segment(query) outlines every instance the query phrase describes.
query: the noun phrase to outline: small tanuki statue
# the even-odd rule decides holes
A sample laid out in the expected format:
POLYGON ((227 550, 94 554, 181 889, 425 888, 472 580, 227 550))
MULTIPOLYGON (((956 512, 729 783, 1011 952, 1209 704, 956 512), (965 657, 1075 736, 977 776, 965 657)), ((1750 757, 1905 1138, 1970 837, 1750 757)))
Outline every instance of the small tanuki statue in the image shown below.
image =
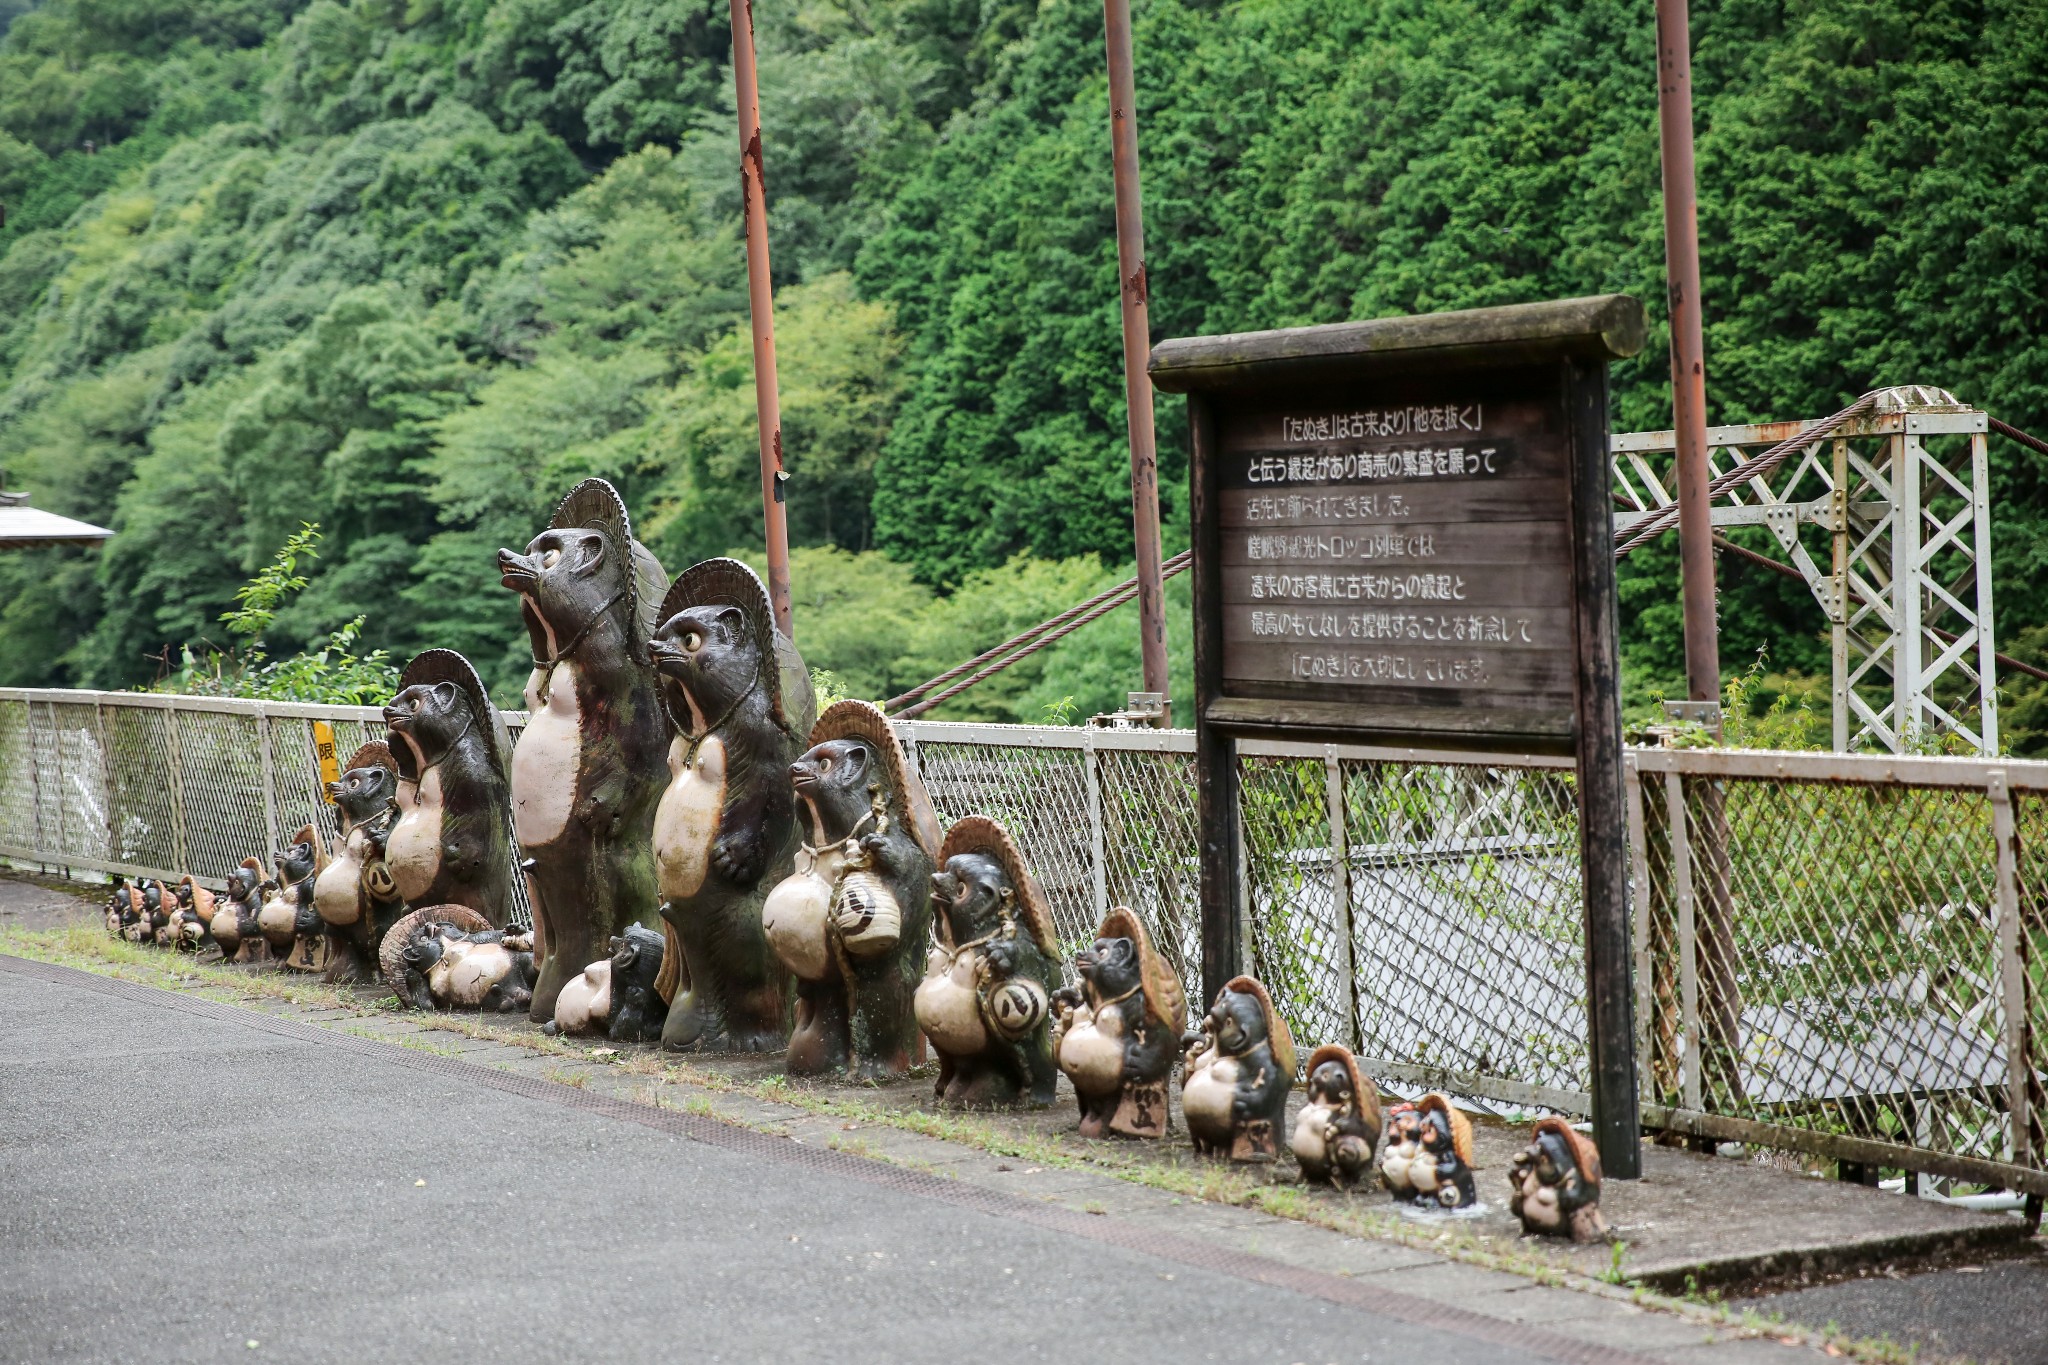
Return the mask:
POLYGON ((160 919, 164 919, 162 882, 144 876, 127 888, 127 905, 120 914, 118 936, 127 941, 139 944, 150 944, 155 942, 160 919))
POLYGON ((185 874, 171 893, 174 901, 168 931, 170 944, 180 951, 197 952, 204 946, 216 905, 214 893, 198 884, 190 874, 185 874))
POLYGON ((653 844, 669 947, 662 988, 671 1001, 661 1042, 673 1050, 769 1052, 787 1046, 790 1009, 790 974, 767 945, 762 909, 770 890, 789 874, 800 834, 790 765, 806 747, 816 711, 809 676, 792 643, 775 629, 768 592, 748 565, 722 558, 700 562, 680 574, 664 597, 650 649, 673 734, 667 749, 668 784, 655 816, 653 844))
POLYGON ((260 931, 259 917, 264 900, 264 882, 261 864, 253 857, 248 857, 228 873, 226 895, 217 900, 209 931, 221 950, 223 962, 248 963, 268 960, 268 946, 260 931))
POLYGON ((811 731, 811 746, 790 768, 805 831, 792 874, 777 885, 764 903, 763 920, 769 945, 797 980, 797 1010, 785 1067, 793 1076, 846 1072, 858 1080, 889 1080, 907 1072, 918 1030, 913 1008, 931 922, 930 880, 940 843, 935 813, 923 785, 880 710, 865 701, 843 700, 827 708, 811 731))
POLYGON ((1056 1013, 1052 1041, 1058 1065, 1074 1085, 1080 1109, 1080 1134, 1162 1138, 1168 1123, 1168 1085, 1187 1020, 1184 991, 1169 965, 1157 954, 1141 921, 1129 909, 1118 907, 1104 917, 1092 946, 1074 955, 1079 985, 1058 991, 1051 1002, 1056 1013))
POLYGON ((1375 1084, 1360 1072, 1355 1057, 1343 1046, 1325 1044, 1310 1055, 1307 1070, 1307 1101, 1297 1116, 1290 1146, 1307 1182, 1328 1184, 1340 1190, 1349 1190, 1370 1172, 1382 1127, 1381 1103, 1375 1084))
POLYGON ((386 744, 373 740, 351 756, 340 778, 326 787, 335 805, 340 845, 332 861, 316 874, 313 900, 328 939, 326 980, 342 984, 369 979, 376 970, 378 950, 386 934, 405 909, 383 854, 397 814, 398 767, 386 744))
POLYGON ((1441 1092, 1430 1092, 1413 1105, 1402 1104, 1390 1111, 1387 1146, 1381 1161, 1382 1182, 1397 1199, 1418 1203, 1433 1203, 1447 1209, 1468 1207, 1478 1200, 1472 1171, 1471 1123, 1441 1092))
POLYGON ((1520 1220, 1525 1233, 1567 1237, 1576 1242, 1605 1240, 1610 1231, 1599 1207, 1602 1173, 1598 1153, 1591 1141, 1561 1118, 1550 1116, 1537 1120, 1530 1144, 1514 1157, 1509 1173, 1510 1211, 1520 1220))
POLYGON ((546 1034, 590 1034, 605 1031, 615 1041, 642 1043, 658 1042, 669 1007, 656 990, 667 950, 665 935, 639 925, 629 925, 624 934, 611 939, 612 957, 589 964, 581 975, 567 983, 558 996, 554 1019, 543 1027, 546 1034))
POLYGON ((156 916, 161 912, 162 885, 155 880, 144 876, 133 883, 118 881, 109 901, 107 924, 110 934, 125 941, 146 945, 154 941, 156 916))
POLYGON ((529 1006, 534 975, 532 937, 523 931, 496 929, 468 906, 445 904, 413 911, 398 919, 380 946, 380 965, 384 977, 404 1004, 421 1009, 473 1009, 508 1013, 529 1006))
POLYGON ((667 954, 666 936, 639 925, 628 925, 622 935, 613 937, 610 980, 611 994, 607 1033, 616 1042, 655 1043, 662 1037, 671 1004, 659 994, 658 985, 667 954))
POLYGON ((258 917, 258 926, 272 956, 288 967, 295 965, 292 960, 303 918, 310 911, 313 886, 318 870, 326 863, 325 851, 311 825, 303 827, 291 845, 275 856, 273 877, 266 884, 266 897, 258 917))
POLYGON ((917 1020, 940 1058, 935 1095, 946 1103, 965 1107, 1044 1106, 1053 1102, 1056 1082, 1049 1032, 1049 997, 1057 981, 1057 948, 1049 907, 1008 833, 995 821, 978 815, 963 817, 948 830, 932 880, 934 946, 914 1001, 917 1020))
POLYGON ((124 923, 136 913, 132 900, 133 889, 124 875, 116 874, 113 881, 104 910, 104 925, 110 938, 121 939, 124 923))
POLYGON ((510 744, 503 721, 475 670, 460 653, 434 648, 415 657, 402 673, 399 692, 384 709, 389 747, 398 769, 397 815, 385 844, 385 859, 401 898, 413 906, 461 905, 477 911, 491 927, 508 923, 513 905, 510 836, 510 744))
POLYGON ((549 526, 521 553, 501 548, 497 557, 503 585, 519 595, 534 665, 524 692, 530 715, 511 757, 513 829, 526 859, 540 969, 530 1009, 535 1020, 551 1020, 561 987, 608 951, 607 944, 629 923, 653 924, 659 902, 652 842, 655 811, 668 774, 665 758, 670 735, 647 650, 668 579, 653 555, 633 539, 626 508, 611 483, 595 478, 577 485, 556 508, 549 526))
POLYGON ((1225 984, 1199 1030, 1184 1037, 1183 1115, 1197 1153, 1224 1155, 1235 1161, 1271 1161, 1277 1155, 1277 1136, 1284 1126, 1286 1103, 1298 1061, 1289 1029, 1262 984, 1248 976, 1238 976, 1225 984))
POLYGON ((265 905, 260 922, 275 951, 275 929, 282 915, 290 914, 289 936, 279 956, 285 969, 308 972, 324 972, 328 964, 329 940, 315 902, 315 888, 329 861, 326 843, 309 823, 298 832, 290 846, 278 855, 275 872, 279 890, 265 905))

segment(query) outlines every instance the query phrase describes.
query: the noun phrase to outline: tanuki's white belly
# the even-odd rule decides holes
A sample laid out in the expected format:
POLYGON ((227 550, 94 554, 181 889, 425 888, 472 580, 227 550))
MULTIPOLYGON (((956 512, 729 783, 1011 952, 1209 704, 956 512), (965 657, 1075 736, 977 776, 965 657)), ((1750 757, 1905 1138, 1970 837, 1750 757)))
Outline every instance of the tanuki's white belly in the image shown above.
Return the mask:
POLYGON ((672 740, 668 761, 672 778, 658 805, 653 837, 661 894, 669 901, 694 896, 704 884, 708 871, 712 846, 719 833, 720 818, 725 797, 726 751, 722 738, 713 734, 702 741, 690 765, 683 764, 690 743, 680 735, 672 740))
POLYGON ((267 939, 288 939, 293 935, 296 921, 296 900, 290 889, 286 888, 265 900, 258 913, 258 928, 267 939))
POLYGON ((1113 1010, 1100 1015, 1084 1008, 1075 1012, 1074 1021, 1061 1040, 1057 1060, 1060 1067, 1069 1077, 1078 1093, 1094 1096, 1113 1094, 1121 1084, 1124 1048, 1121 1016, 1113 1010))
POLYGON ((528 685, 529 720, 516 745, 512 762, 511 791, 515 832, 522 847, 533 848, 550 844, 566 832, 572 813, 580 774, 581 734, 574 663, 566 661, 554 665, 548 700, 540 705, 535 685, 528 685))
POLYGON ((315 907, 323 921, 330 925, 341 927, 355 924, 363 912, 361 882, 363 869, 373 852, 363 831, 359 827, 348 834, 338 857, 319 873, 314 889, 315 907))
POLYGON ((1232 1103, 1241 1065, 1237 1058, 1222 1057, 1190 1074, 1183 1084, 1182 1096, 1183 1112, 1190 1130, 1212 1140, 1220 1140, 1229 1135, 1232 1103))
POLYGON ((401 896, 414 903, 426 895, 439 873, 442 858, 441 841, 445 810, 439 766, 425 770, 415 791, 406 790, 412 784, 401 784, 398 803, 401 813, 387 837, 386 861, 401 896))
POLYGON ((1298 1115, 1291 1139, 1291 1148, 1298 1161, 1305 1163, 1329 1160, 1329 1154, 1323 1131, 1333 1120, 1337 1110, 1331 1106, 1319 1103, 1311 1103, 1303 1107, 1298 1115))

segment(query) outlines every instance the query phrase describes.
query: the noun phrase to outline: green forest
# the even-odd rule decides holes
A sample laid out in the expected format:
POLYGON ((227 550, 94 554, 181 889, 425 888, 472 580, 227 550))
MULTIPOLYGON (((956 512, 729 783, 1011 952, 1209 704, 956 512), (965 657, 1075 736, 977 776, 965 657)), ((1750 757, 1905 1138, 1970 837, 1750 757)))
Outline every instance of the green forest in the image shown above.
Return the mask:
MULTIPOLYGON (((400 657, 434 644, 467 652, 508 701, 524 676, 525 640, 491 554, 527 542, 576 479, 609 477, 671 573, 708 554, 759 556, 761 531, 727 4, 713 0, 0 0, 0 467, 42 507, 114 528, 103 548, 18 554, 0 561, 0 685, 142 686, 233 638, 221 623, 239 588, 306 522, 324 537, 262 637, 272 656, 317 644, 361 616, 360 644, 400 657)), ((1128 575, 1131 549, 1102 26, 1097 0, 759 0, 757 22, 799 645, 850 694, 885 697, 1128 575)), ((1652 342, 1614 375, 1617 431, 1669 426, 1652 7, 1613 0, 1137 0, 1136 39, 1153 330, 1162 338, 1619 291, 1645 300, 1652 342)), ((2048 433, 2048 27, 2032 4, 1886 0, 1724 0, 1693 11, 1710 420, 1820 417, 1882 384, 1936 384, 2022 428, 2048 433)), ((1135 624, 1124 608, 937 714, 1034 722, 1112 708, 1137 681, 1135 624)), ((1997 599, 2004 647, 2036 660, 2048 649, 2048 473, 2039 457, 1994 440, 1997 599)), ((1823 621, 1802 587, 1723 559, 1723 669, 1825 673, 1823 621)), ((1624 561, 1623 629, 1632 698, 1683 675, 1675 544, 1624 561)), ((1161 399, 1162 490, 1169 552, 1186 544, 1185 422, 1177 400, 1161 399)), ((1178 695, 1187 696, 1187 588, 1169 592, 1178 695)), ((2015 694, 2012 718, 2048 714, 2039 692, 2015 694)))

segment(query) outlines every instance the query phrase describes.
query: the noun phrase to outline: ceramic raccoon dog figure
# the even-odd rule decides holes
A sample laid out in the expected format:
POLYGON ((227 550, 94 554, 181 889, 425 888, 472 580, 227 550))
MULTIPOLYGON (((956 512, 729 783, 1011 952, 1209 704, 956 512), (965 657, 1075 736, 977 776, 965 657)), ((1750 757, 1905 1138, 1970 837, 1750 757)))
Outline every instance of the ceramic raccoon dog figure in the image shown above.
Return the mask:
POLYGON ((792 1075, 846 1071, 863 1081, 896 1078, 908 1070, 917 1033, 914 1005, 931 921, 930 880, 940 841, 930 799, 881 712, 866 702, 842 701, 825 710, 810 734, 812 745, 790 768, 806 831, 794 871, 771 891, 762 909, 766 939, 797 980, 797 1016, 785 1062, 792 1075))
POLYGON ((935 1097, 956 1106, 979 1107, 1052 1103, 1056 1080, 1049 1033, 1049 996, 1057 982, 1056 947, 1049 907, 1014 843, 999 824, 982 816, 967 816, 952 826, 941 849, 941 868, 932 875, 933 929, 936 940, 915 998, 917 1020, 940 1058, 935 1097))
POLYGON ((661 985, 672 1002, 661 1041, 671 1049, 765 1051, 787 1044, 791 974, 768 946, 762 910, 770 890, 788 875, 800 834, 790 766, 806 746, 815 711, 808 674, 792 644, 775 630, 767 591, 746 564, 718 558, 694 565, 677 578, 661 606, 662 624, 649 645, 674 733, 668 748, 669 783, 655 816, 654 847, 670 954, 661 985))
POLYGON ((1606 1239, 1611 1233, 1599 1207, 1603 1170, 1594 1144, 1561 1118, 1550 1116, 1537 1120, 1528 1146, 1515 1156, 1508 1177, 1511 1189, 1510 1210, 1520 1221, 1526 1233, 1566 1237, 1579 1243, 1606 1239))
POLYGON ((324 971, 327 967, 328 941, 314 898, 319 876, 328 864, 327 848, 311 824, 301 828, 290 846, 277 855, 276 867, 278 890, 265 904, 258 923, 285 968, 305 972, 324 971))
POLYGON ((567 983, 558 996, 554 1018, 543 1027, 546 1035, 586 1035, 603 1031, 616 1041, 642 1043, 658 1042, 669 1008, 656 987, 669 949, 666 936, 639 925, 630 925, 624 934, 611 939, 612 957, 589 964, 581 975, 567 983))
POLYGON ((262 868, 252 856, 229 872, 227 894, 218 900, 209 930, 221 949, 224 962, 246 963, 269 960, 269 946, 260 931, 259 919, 265 897, 262 868))
POLYGON ((171 911, 168 932, 171 944, 180 951, 196 952, 203 948, 210 933, 210 926, 216 907, 216 898, 210 890, 198 885, 190 874, 186 874, 171 892, 175 903, 171 911))
POLYGON ((1305 1178, 1311 1182, 1325 1182, 1342 1191, 1353 1187, 1370 1171, 1383 1124, 1379 1094, 1371 1079, 1363 1075, 1349 1050, 1337 1045, 1324 1045, 1311 1054, 1308 1065, 1307 1101, 1298 1114, 1290 1145, 1305 1178))
POLYGON ((315 874, 324 861, 323 851, 311 826, 305 826, 291 845, 276 855, 274 876, 269 884, 269 891, 258 917, 258 926, 272 956, 289 966, 299 931, 301 914, 305 904, 310 902, 315 874))
POLYGON ((528 1008, 535 974, 531 936, 523 931, 495 929, 468 907, 450 904, 411 912, 396 923, 380 947, 380 963, 385 977, 403 1002, 418 1009, 474 1009, 507 1013, 528 1008))
POLYGON ((509 786, 510 747, 501 718, 474 669, 456 652, 436 649, 417 655, 404 671, 399 692, 384 710, 389 746, 398 767, 397 815, 386 844, 385 859, 401 898, 415 906, 459 904, 477 911, 490 925, 506 924, 512 909, 509 786))
POLYGON ((327 980, 344 983, 367 979, 376 969, 380 944, 404 908, 384 857, 385 844, 397 815, 398 768, 385 743, 374 740, 354 753, 340 779, 327 787, 336 807, 340 846, 334 858, 316 876, 313 899, 328 939, 327 980))
POLYGON ((1129 909, 1117 908, 1102 920, 1093 946, 1074 956, 1079 986, 1058 992, 1052 1002, 1058 1016, 1052 1040, 1059 1067, 1072 1081, 1080 1105, 1082 1136, 1162 1137, 1168 1122, 1167 1086, 1176 1058, 1176 1045, 1186 1025, 1185 997, 1174 973, 1154 950, 1142 922, 1129 909))
POLYGON ((1382 1181, 1396 1198, 1454 1208, 1468 1207, 1478 1200, 1472 1169, 1473 1153, 1470 1122, 1441 1092, 1430 1092, 1413 1105, 1397 1105, 1389 1117, 1387 1149, 1381 1160, 1382 1181))
POLYGON ((1238 976, 1223 986, 1200 1031, 1188 1037, 1182 1094, 1184 1118, 1197 1151, 1222 1155, 1241 1162, 1274 1160, 1296 1064, 1295 1049, 1285 1021, 1274 1008, 1264 986, 1248 976, 1238 976))
POLYGON ((551 1020, 559 993, 631 922, 653 926, 659 902, 653 850, 653 819, 667 776, 668 725, 646 649, 668 581, 657 561, 633 539, 625 507, 610 484, 594 478, 579 485, 558 505, 550 524, 521 554, 506 548, 497 553, 502 583, 518 594, 535 664, 525 689, 530 717, 512 754, 510 784, 514 830, 527 863, 540 967, 531 1007, 535 1020, 551 1020))

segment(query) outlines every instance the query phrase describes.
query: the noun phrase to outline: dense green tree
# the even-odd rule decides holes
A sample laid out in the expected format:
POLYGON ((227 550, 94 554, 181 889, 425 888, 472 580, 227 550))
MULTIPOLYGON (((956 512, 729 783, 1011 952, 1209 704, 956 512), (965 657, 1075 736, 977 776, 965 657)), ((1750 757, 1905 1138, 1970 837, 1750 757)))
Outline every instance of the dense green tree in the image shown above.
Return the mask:
MULTIPOLYGON (((725 5, 705 0, 59 0, 0 4, 0 462, 44 504, 115 528, 103 551, 53 551, 0 563, 0 679, 131 684, 217 633, 235 588, 307 519, 328 533, 307 587, 272 626, 283 650, 365 615, 365 648, 455 644, 511 689, 522 649, 490 552, 526 540, 575 477, 612 477, 669 565, 758 542, 760 521, 725 5)), ((851 692, 898 690, 1125 573, 1129 518, 1100 9, 1090 0, 814 0, 756 7, 792 530, 802 571, 799 635, 851 692)), ((1651 345, 1614 375, 1618 429, 1668 424, 1650 16, 1620 0, 1486 7, 1459 0, 1139 0, 1136 29, 1153 323, 1159 336, 1308 323, 1621 289, 1650 305, 1651 345)), ((1932 382, 2025 427, 2048 429, 2041 202, 2048 178, 2048 26, 2018 0, 1744 0, 1695 15, 1701 221, 1713 420, 1820 416, 1872 386, 1932 382)), ((1020 719, 1113 706, 1136 672, 1126 608, 949 707, 946 713, 1020 719)), ((2000 440, 1993 443, 2000 634, 2031 649, 2048 619, 2048 468, 2000 440)), ((1795 673, 1825 668, 1818 614, 1800 586, 1732 561, 1722 564, 1724 661, 1795 673)), ((1631 696, 1647 698, 1682 671, 1674 548, 1653 544, 1626 561, 1621 581, 1631 696)), ((1168 542, 1185 543, 1184 415, 1160 404, 1168 542)), ((1173 589, 1175 664, 1186 662, 1185 587, 1173 589)), ((2048 715, 2047 689, 2012 712, 2048 715)))

